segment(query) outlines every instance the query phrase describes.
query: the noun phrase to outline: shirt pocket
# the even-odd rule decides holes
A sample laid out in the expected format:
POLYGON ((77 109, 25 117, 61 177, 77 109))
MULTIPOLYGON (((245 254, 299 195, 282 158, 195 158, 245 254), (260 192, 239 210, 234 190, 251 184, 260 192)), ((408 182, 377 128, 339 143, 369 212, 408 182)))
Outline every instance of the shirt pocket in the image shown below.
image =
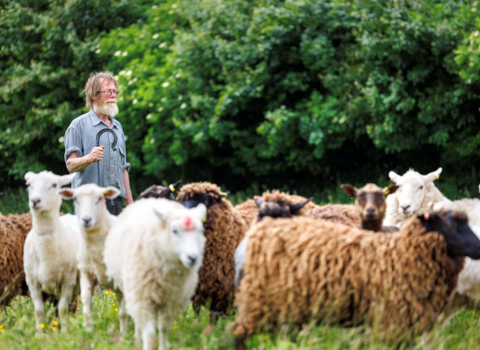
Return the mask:
POLYGON ((125 151, 120 147, 118 147, 119 151, 119 156, 120 154, 119 160, 119 164, 118 164, 120 169, 123 171, 123 167, 125 163, 125 151))

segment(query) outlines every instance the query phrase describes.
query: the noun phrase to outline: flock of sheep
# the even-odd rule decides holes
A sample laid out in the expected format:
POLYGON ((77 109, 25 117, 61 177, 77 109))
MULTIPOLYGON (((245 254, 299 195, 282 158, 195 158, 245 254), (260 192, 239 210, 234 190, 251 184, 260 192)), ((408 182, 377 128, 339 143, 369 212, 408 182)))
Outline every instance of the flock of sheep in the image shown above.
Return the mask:
POLYGON ((120 191, 113 187, 102 188, 90 183, 75 189, 61 187, 70 183, 74 175, 59 176, 47 171, 26 174, 30 214, 0 216, 0 303, 7 306, 16 294, 29 295, 34 303, 37 330, 42 330, 45 300, 52 300, 58 309, 62 331, 67 331, 69 310, 75 310, 77 297, 81 295, 85 329, 92 329, 93 295, 96 286, 113 290, 118 300, 121 332, 126 332, 130 316, 135 322, 135 339, 143 344, 143 349, 152 349, 158 340, 160 350, 168 348, 168 333, 171 322, 192 301, 195 309, 209 304, 211 320, 207 333, 218 316, 226 314, 232 305, 238 307, 238 316, 229 328, 236 336, 236 348, 243 349, 247 338, 257 331, 273 329, 285 323, 300 325, 314 320, 349 326, 363 323, 380 325, 382 339, 398 341, 419 332, 428 330, 457 293, 480 301, 480 260, 480 241, 476 235, 480 230, 480 203, 478 199, 449 200, 433 185, 442 168, 425 176, 411 170, 401 176, 392 172, 388 175, 395 184, 384 189, 370 183, 360 189, 342 184, 343 191, 357 200, 354 205, 316 205, 306 198, 277 191, 268 191, 234 207, 217 185, 206 182, 188 184, 180 188, 180 181, 168 187, 152 186, 116 218, 107 211, 105 201, 116 198, 120 191), (75 201, 75 215, 59 213, 62 199, 75 201))

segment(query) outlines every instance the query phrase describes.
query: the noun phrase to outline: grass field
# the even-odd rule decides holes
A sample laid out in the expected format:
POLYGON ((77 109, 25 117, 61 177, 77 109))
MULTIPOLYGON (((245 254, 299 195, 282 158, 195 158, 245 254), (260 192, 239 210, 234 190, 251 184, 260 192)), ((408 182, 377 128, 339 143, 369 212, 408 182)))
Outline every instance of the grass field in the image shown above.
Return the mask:
MULTIPOLYGON (((103 292, 95 294, 94 305, 94 332, 88 332, 82 327, 83 317, 80 304, 76 314, 70 316, 70 325, 68 334, 61 333, 57 323, 58 319, 52 306, 48 304, 46 310, 45 327, 41 333, 35 330, 34 308, 30 299, 25 297, 16 297, 10 306, 0 312, 0 349, 24 349, 39 350, 70 349, 74 350, 93 349, 131 349, 135 347, 132 322, 127 334, 123 337, 119 333, 119 325, 114 295, 103 292)), ((480 320, 478 311, 457 308, 441 323, 437 324, 430 333, 417 336, 411 343, 386 346, 379 341, 375 330, 367 327, 347 328, 308 324, 299 329, 286 327, 274 334, 258 334, 249 341, 249 349, 261 350, 276 349, 395 349, 480 349, 480 320)), ((210 336, 204 336, 203 331, 208 323, 208 313, 203 307, 197 316, 190 306, 185 313, 176 317, 169 335, 171 349, 233 349, 233 336, 225 327, 234 319, 234 315, 219 320, 210 336)), ((0 199, 0 210, 1 214, 14 213, 22 213, 28 211, 26 192, 21 190, 5 191, 5 196, 0 199)), ((324 202, 340 202, 345 201, 341 194, 331 193, 324 202)), ((240 194, 228 197, 234 202, 242 201, 247 195, 240 194)), ((69 202, 63 202, 62 212, 72 212, 73 208, 69 202)))

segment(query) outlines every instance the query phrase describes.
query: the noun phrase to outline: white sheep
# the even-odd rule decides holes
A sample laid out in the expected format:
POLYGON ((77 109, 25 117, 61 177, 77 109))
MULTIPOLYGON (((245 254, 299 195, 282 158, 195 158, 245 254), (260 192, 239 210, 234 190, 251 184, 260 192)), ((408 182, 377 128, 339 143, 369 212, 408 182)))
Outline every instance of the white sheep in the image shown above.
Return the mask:
POLYGON ((160 335, 159 349, 168 349, 168 333, 172 319, 185 309, 195 292, 198 282, 198 272, 202 264, 204 248, 206 240, 203 234, 203 221, 206 216, 206 208, 202 203, 192 209, 187 209, 181 204, 164 199, 147 198, 134 203, 126 208, 119 216, 106 239, 104 255, 104 260, 107 267, 107 276, 111 277, 116 287, 123 291, 127 312, 135 320, 135 336, 138 343, 141 333, 144 349, 151 349, 155 340, 157 327, 160 335))
POLYGON ((42 296, 42 291, 53 295, 59 299, 58 308, 63 332, 67 331, 68 317, 68 307, 74 294, 78 294, 78 287, 77 252, 82 240, 76 217, 72 215, 66 215, 59 217, 59 212, 62 200, 59 191, 60 187, 71 182, 75 174, 59 176, 47 171, 43 171, 38 174, 29 171, 25 176, 28 186, 29 204, 32 217, 32 229, 27 236, 24 248, 24 266, 26 280, 35 309, 36 326, 39 331, 43 323, 44 311, 44 304, 42 296))
MULTIPOLYGON (((83 308, 83 312, 85 316, 85 325, 87 329, 91 329, 93 308, 92 297, 94 288, 97 283, 102 287, 106 289, 114 287, 106 275, 106 268, 103 258, 103 253, 105 246, 105 241, 111 227, 117 219, 117 217, 109 213, 106 207, 106 200, 114 199, 120 194, 120 190, 114 187, 102 188, 94 184, 86 184, 75 189, 67 188, 61 189, 60 194, 63 199, 74 199, 75 211, 82 236, 82 244, 80 248, 78 268, 80 271, 80 285, 83 308)), ((120 291, 115 292, 120 308, 119 315, 121 332, 126 332, 128 324, 128 316, 123 308, 122 295, 120 291)))
POLYGON ((480 226, 480 200, 476 198, 463 198, 463 199, 452 201, 442 201, 434 203, 432 202, 428 204, 432 207, 432 210, 437 211, 442 210, 440 209, 463 211, 467 214, 469 221, 469 226, 480 226))
POLYGON ((401 176, 392 171, 389 174, 390 179, 399 186, 397 192, 387 197, 386 201, 387 205, 385 219, 383 223, 384 226, 401 226, 410 218, 415 215, 423 213, 428 207, 428 202, 450 201, 434 186, 433 181, 439 178, 443 168, 440 168, 433 172, 427 175, 422 175, 411 169, 401 176))

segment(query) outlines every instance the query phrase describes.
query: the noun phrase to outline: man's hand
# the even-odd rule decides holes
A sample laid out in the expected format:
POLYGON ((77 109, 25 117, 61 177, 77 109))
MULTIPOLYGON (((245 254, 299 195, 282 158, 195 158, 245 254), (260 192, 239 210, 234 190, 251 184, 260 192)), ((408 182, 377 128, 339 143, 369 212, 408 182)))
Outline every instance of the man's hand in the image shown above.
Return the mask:
POLYGON ((92 163, 102 160, 103 156, 103 149, 106 147, 104 146, 97 146, 99 147, 94 147, 91 152, 88 156, 89 158, 89 162, 92 163))

